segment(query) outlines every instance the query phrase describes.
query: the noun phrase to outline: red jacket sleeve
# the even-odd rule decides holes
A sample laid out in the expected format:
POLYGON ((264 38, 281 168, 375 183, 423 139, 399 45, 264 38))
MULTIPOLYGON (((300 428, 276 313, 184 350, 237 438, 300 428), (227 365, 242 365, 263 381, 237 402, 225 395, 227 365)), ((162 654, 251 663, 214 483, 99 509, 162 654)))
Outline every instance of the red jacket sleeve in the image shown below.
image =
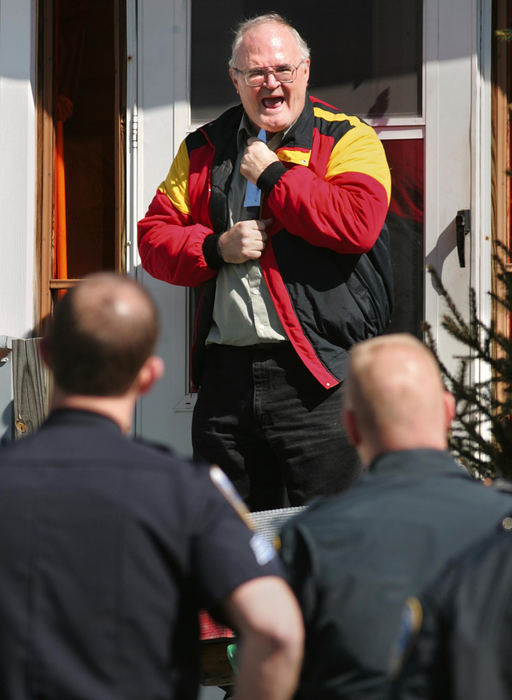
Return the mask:
POLYGON ((217 270, 208 265, 204 256, 203 247, 205 239, 214 233, 209 226, 198 222, 192 214, 188 189, 189 171, 189 158, 185 140, 178 152, 165 181, 161 184, 144 217, 138 224, 138 247, 143 268, 155 278, 177 285, 195 287, 215 276, 217 270))
MULTIPOLYGON (((274 219, 291 233, 301 237, 313 245, 329 248, 339 253, 350 254, 367 252, 374 244, 382 228, 388 209, 391 185, 389 170, 382 145, 373 129, 356 118, 352 118, 356 125, 333 146, 333 140, 316 132, 314 137, 313 156, 318 163, 323 160, 327 163, 323 177, 316 172, 317 168, 296 164, 282 169, 280 175, 268 192, 266 203, 274 219), (325 149, 331 149, 329 155, 321 154, 325 149)), ((279 158, 288 160, 286 153, 279 152, 279 158)))
POLYGON ((175 209, 166 194, 159 190, 153 199, 144 218, 138 224, 138 240, 139 252, 143 268, 155 278, 177 285, 195 287, 216 275, 217 270, 208 266, 203 253, 203 245, 205 238, 214 232, 208 227, 193 223, 190 216, 175 209))

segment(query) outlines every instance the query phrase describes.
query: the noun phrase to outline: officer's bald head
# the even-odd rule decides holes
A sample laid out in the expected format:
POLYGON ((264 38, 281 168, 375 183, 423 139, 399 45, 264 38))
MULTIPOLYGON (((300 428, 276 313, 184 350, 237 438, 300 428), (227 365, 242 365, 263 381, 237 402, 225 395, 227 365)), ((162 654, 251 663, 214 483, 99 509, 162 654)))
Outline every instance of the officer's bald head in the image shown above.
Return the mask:
POLYGON ((68 292, 57 305, 46 343, 47 351, 57 386, 68 394, 79 394, 93 396, 120 396, 129 389, 145 361, 153 352, 158 333, 158 319, 155 305, 145 290, 129 278, 112 273, 100 273, 87 277, 68 292))
POLYGON ((347 429, 357 431, 353 439, 365 463, 385 451, 422 448, 446 449, 447 444, 447 429, 453 416, 453 399, 445 392, 437 362, 431 352, 417 338, 407 334, 393 334, 376 338, 357 344, 351 349, 348 374, 345 384, 345 402, 347 429))

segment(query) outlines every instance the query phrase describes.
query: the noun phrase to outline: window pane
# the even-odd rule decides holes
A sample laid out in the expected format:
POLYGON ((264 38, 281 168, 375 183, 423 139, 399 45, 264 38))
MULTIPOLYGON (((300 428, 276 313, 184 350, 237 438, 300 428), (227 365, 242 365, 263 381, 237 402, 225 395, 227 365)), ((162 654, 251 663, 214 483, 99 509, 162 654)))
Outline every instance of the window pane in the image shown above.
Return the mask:
POLYGON ((78 278, 95 271, 115 268, 115 165, 114 136, 117 114, 115 110, 114 3, 101 0, 67 0, 56 5, 55 27, 56 57, 54 64, 56 141, 55 216, 55 246, 54 277, 59 279, 78 278))
POLYGON ((368 117, 421 116, 422 18, 422 0, 352 0, 324 5, 317 21, 312 21, 312 5, 307 0, 279 0, 269 3, 259 0, 224 0, 221 13, 218 4, 201 0, 192 0, 192 63, 191 96, 192 119, 204 121, 213 118, 237 100, 227 72, 233 28, 241 19, 273 10, 287 18, 305 38, 311 49, 312 61, 310 87, 312 94, 347 111, 368 117))

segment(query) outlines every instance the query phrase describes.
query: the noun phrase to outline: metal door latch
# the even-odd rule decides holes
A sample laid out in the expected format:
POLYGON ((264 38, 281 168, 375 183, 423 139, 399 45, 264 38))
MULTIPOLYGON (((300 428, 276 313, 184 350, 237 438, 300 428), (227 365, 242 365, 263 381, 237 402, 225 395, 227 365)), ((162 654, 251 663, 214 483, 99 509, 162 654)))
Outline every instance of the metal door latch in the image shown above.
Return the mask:
POLYGON ((465 259, 465 236, 471 232, 471 211, 468 209, 457 211, 456 220, 456 238, 458 255, 460 267, 464 268, 466 266, 465 259))

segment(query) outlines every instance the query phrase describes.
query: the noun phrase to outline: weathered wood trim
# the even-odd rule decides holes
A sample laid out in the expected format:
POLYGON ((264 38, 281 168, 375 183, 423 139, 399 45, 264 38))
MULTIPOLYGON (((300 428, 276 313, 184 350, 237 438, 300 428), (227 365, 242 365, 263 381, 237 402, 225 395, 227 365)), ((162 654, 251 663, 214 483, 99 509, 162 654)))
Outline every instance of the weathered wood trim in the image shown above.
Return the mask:
POLYGON ((53 0, 41 0, 38 4, 38 22, 39 26, 38 41, 37 122, 38 175, 37 182, 36 238, 36 247, 37 253, 39 332, 43 331, 45 323, 51 312, 52 302, 49 281, 52 275, 53 209, 54 151, 53 96, 53 59, 54 55, 53 14, 53 0))
POLYGON ((32 339, 13 339, 12 348, 14 435, 16 440, 35 431, 47 415, 48 407, 49 383, 50 379, 48 371, 42 361, 39 350, 39 338, 32 339))
MULTIPOLYGON (((512 160, 512 147, 511 138, 512 116, 511 110, 512 96, 512 68, 511 63, 512 45, 498 36, 496 32, 511 27, 512 13, 508 0, 494 0, 493 7, 493 70, 492 93, 492 200, 493 208, 492 225, 493 241, 501 243, 507 247, 511 247, 511 221, 512 217, 511 206, 512 178, 507 174, 512 160)), ((511 331, 510 325, 511 321, 509 312, 503 305, 493 302, 493 321, 498 332, 510 337, 511 331)), ((496 245, 495 251, 507 273, 512 275, 512 265, 504 250, 496 245)), ((493 271, 493 291, 500 299, 505 297, 505 285, 497 279, 496 264, 493 271)), ((504 387, 499 387, 497 397, 503 399, 504 387)), ((498 356, 502 354, 498 347, 494 349, 498 356)))
POLYGON ((114 18, 114 62, 115 75, 114 96, 115 100, 114 105, 115 114, 114 119, 114 162, 115 170, 114 174, 115 202, 115 269, 119 272, 124 272, 126 268, 126 192, 125 169, 125 130, 126 106, 126 3, 121 0, 114 0, 113 6, 114 18))

